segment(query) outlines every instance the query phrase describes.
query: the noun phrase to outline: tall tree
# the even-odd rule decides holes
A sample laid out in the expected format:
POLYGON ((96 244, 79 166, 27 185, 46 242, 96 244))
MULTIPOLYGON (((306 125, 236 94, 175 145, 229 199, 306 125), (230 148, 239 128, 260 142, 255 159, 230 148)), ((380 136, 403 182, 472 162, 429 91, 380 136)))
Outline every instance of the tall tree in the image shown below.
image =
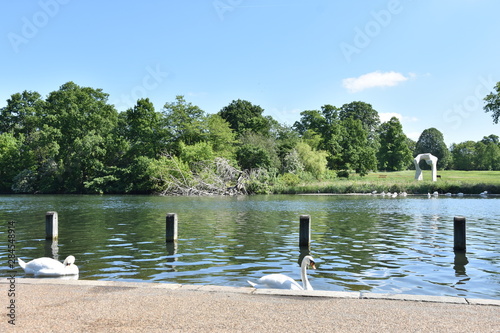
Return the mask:
POLYGON ((207 126, 208 130, 206 139, 211 145, 215 154, 216 154, 220 157, 231 159, 234 157, 236 141, 235 133, 232 130, 229 125, 220 115, 216 114, 211 114, 206 117, 207 126))
POLYGON ((107 103, 109 95, 100 90, 87 87, 80 87, 71 81, 61 86, 59 90, 50 93, 47 100, 43 121, 46 131, 51 131, 57 133, 54 138, 59 148, 54 160, 60 172, 60 179, 59 190, 65 192, 82 193, 86 191, 84 184, 95 177, 103 175, 106 171, 104 166, 108 164, 108 145, 115 143, 112 137, 117 124, 118 114, 113 105, 107 103))
POLYGON ((500 149, 499 145, 493 142, 488 142, 480 141, 476 143, 477 163, 477 168, 481 170, 500 170, 500 149))
POLYGON ((359 101, 355 101, 344 105, 340 108, 339 112, 339 116, 340 120, 344 120, 349 118, 356 119, 360 120, 364 128, 368 135, 368 140, 373 140, 377 129, 380 124, 380 119, 379 115, 377 111, 373 109, 372 105, 364 102, 359 101))
POLYGON ((252 132, 264 135, 269 135, 270 126, 271 126, 268 119, 262 115, 264 111, 260 106, 254 105, 248 101, 237 99, 239 100, 234 100, 227 106, 221 109, 218 114, 231 125, 230 126, 238 136, 242 135, 246 132, 252 132))
POLYGON ((159 157, 165 143, 165 132, 162 127, 161 114, 155 111, 154 107, 148 98, 144 99, 139 99, 134 107, 129 109, 124 113, 125 121, 124 127, 126 139, 129 141, 131 146, 130 150, 133 156, 145 156, 151 158, 159 157))
POLYGON ((38 92, 24 91, 24 92, 11 95, 11 98, 7 100, 7 106, 1 109, 0 110, 0 133, 9 132, 13 133, 17 137, 21 134, 26 136, 35 131, 40 124, 39 123, 42 110, 44 106, 44 102, 38 92))
POLYGON ((326 124, 326 120, 324 116, 320 111, 316 110, 305 110, 300 113, 301 117, 300 120, 294 123, 293 127, 300 135, 304 135, 307 131, 311 131, 317 134, 321 134, 326 124))
POLYGON ((477 154, 476 147, 477 143, 473 141, 467 141, 457 144, 453 144, 451 148, 451 152, 453 157, 453 168, 459 170, 473 170, 477 169, 477 154))
POLYGON ((379 133, 380 147, 377 154, 378 164, 380 170, 397 171, 405 170, 411 163, 412 159, 412 152, 408 146, 408 139, 404 133, 400 122, 396 117, 392 117, 389 121, 381 124, 378 131, 379 133))
POLYGON ((496 124, 498 124, 500 117, 500 82, 497 82, 496 86, 494 88, 496 92, 492 92, 485 97, 484 100, 487 104, 483 107, 485 111, 486 112, 492 112, 493 122, 496 124))
POLYGON ((341 150, 340 154, 334 156, 334 163, 333 168, 337 170, 354 170, 362 176, 365 176, 371 170, 375 170, 377 166, 376 153, 373 147, 369 144, 367 134, 360 119, 347 118, 340 123, 339 144, 341 150))
POLYGON ((13 184, 14 177, 18 174, 20 170, 21 150, 22 143, 17 139, 16 139, 12 133, 6 132, 4 133, 0 133, 0 192, 9 192, 13 184))
POLYGON ((438 165, 437 163, 439 169, 446 169, 450 164, 452 160, 451 154, 446 145, 444 141, 443 135, 440 131, 435 128, 430 128, 423 131, 418 140, 416 146, 414 154, 415 156, 419 154, 426 153, 430 153, 438 158, 438 165))
POLYGON ((178 95, 175 102, 165 104, 163 112, 164 116, 164 125, 171 137, 170 147, 175 153, 179 153, 179 143, 182 142, 188 145, 192 145, 201 141, 202 141, 204 133, 206 132, 205 112, 197 106, 187 102, 182 95, 178 95))

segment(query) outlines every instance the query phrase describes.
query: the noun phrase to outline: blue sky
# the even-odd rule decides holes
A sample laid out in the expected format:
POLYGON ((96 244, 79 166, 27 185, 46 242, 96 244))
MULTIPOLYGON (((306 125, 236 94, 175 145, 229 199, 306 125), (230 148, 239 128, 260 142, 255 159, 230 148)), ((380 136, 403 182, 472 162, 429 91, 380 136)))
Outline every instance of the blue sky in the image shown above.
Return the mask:
POLYGON ((4 1, 0 14, 0 108, 12 94, 26 90, 37 91, 44 97, 70 80, 82 86, 98 87, 110 95, 109 100, 121 112, 132 106, 138 98, 149 97, 158 112, 179 94, 208 113, 216 113, 233 100, 244 99, 265 109, 264 113, 283 123, 291 124, 300 119, 300 111, 317 109, 326 104, 338 106, 354 101, 368 102, 386 121, 393 115, 399 117, 408 136, 415 140, 425 128, 435 127, 442 132, 447 144, 472 140, 477 141, 490 134, 500 135, 500 125, 493 124, 491 116, 483 111, 483 99, 500 79, 500 25, 498 21, 500 2, 496 0, 374 0, 344 1, 322 0, 180 0, 110 1, 41 0, 37 1, 4 1))

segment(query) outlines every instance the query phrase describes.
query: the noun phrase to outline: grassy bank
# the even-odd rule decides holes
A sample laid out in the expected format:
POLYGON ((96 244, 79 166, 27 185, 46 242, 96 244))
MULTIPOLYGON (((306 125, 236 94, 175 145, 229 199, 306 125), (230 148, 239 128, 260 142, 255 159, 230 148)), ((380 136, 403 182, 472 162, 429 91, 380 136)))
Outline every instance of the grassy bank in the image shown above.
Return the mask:
POLYGON ((432 193, 436 191, 442 194, 449 193, 455 194, 461 192, 465 194, 478 194, 484 191, 487 191, 492 194, 500 194, 500 171, 439 171, 440 178, 435 182, 432 182, 431 171, 423 171, 423 181, 416 181, 414 178, 415 171, 410 171, 392 172, 380 172, 372 173, 364 177, 360 177, 357 175, 352 175, 347 179, 336 179, 328 182, 304 183, 293 186, 274 186, 274 193, 288 194, 311 193, 371 193, 372 191, 383 192, 402 192, 404 191, 410 194, 423 194, 432 193))

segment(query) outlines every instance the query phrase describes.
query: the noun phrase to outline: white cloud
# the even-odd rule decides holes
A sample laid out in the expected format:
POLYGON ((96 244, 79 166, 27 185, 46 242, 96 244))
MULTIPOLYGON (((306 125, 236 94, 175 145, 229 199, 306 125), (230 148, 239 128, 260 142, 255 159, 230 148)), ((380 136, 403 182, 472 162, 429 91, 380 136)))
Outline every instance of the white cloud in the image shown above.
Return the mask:
POLYGON ((417 122, 418 120, 418 118, 413 116, 403 116, 402 114, 396 113, 379 113, 379 116, 381 123, 389 121, 392 117, 396 117, 401 123, 408 123, 417 122))
POLYGON ((396 117, 399 121, 401 121, 403 117, 401 114, 397 113, 379 113, 379 117, 382 124, 383 123, 389 121, 392 117, 396 117))
POLYGON ((414 74, 410 74, 410 76, 406 77, 402 74, 394 71, 388 72, 375 71, 375 72, 368 73, 360 76, 356 78, 347 78, 342 81, 343 87, 345 87, 349 92, 353 93, 361 91, 367 89, 377 87, 390 87, 395 86, 415 76, 414 74))

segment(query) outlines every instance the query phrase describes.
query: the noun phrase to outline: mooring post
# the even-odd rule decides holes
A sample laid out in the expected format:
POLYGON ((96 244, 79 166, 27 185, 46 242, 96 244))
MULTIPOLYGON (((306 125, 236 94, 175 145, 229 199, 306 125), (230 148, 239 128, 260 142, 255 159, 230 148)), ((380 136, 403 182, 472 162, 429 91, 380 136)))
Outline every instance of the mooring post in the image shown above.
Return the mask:
POLYGON ((178 221, 177 214, 173 213, 168 213, 166 216, 166 242, 172 242, 177 241, 178 235, 178 221))
POLYGON ((311 231, 311 220, 310 215, 301 215, 300 218, 299 242, 299 247, 309 247, 310 245, 311 231))
POLYGON ((466 251, 466 221, 465 217, 461 216, 455 216, 454 219, 454 251, 466 251))
POLYGON ((45 227, 46 231, 46 239, 49 240, 54 240, 58 238, 58 213, 54 211, 50 211, 46 213, 45 227))

